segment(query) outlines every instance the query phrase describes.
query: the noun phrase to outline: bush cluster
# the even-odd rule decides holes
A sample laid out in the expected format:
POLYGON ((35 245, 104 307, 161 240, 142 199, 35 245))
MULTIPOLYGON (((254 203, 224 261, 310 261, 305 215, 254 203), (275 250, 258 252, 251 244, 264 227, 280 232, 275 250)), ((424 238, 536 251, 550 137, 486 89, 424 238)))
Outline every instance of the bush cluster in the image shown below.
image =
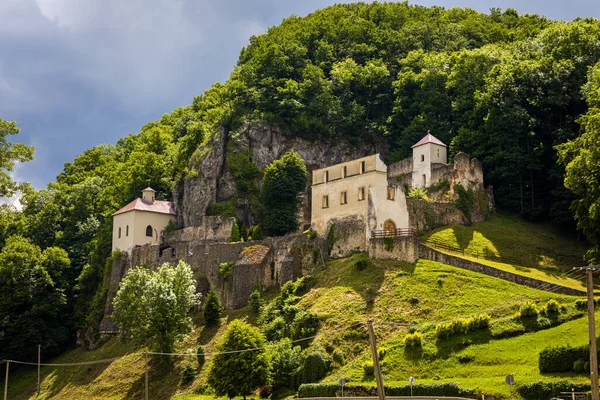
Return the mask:
POLYGON ((454 320, 436 325, 435 330, 435 334, 439 339, 443 339, 462 334, 466 334, 475 331, 489 328, 490 316, 486 314, 482 314, 473 317, 456 319, 454 320))
POLYGON ((535 303, 536 302, 527 302, 523 304, 520 307, 518 314, 519 317, 522 318, 536 317, 539 313, 539 311, 535 303))
POLYGON ((371 264, 371 262, 366 254, 362 253, 356 257, 356 262, 355 260, 354 265, 358 271, 362 271, 368 268, 371 264))
MULTIPOLYGON (((413 396, 433 396, 462 397, 469 398, 475 394, 472 390, 461 388, 457 383, 441 383, 437 384, 417 384, 412 387, 413 396)), ((324 383, 322 384, 304 384, 299 387, 298 394, 298 398, 315 397, 335 397, 336 393, 340 391, 340 386, 336 383, 324 383)), ((348 386, 344 389, 344 394, 353 397, 358 397, 377 396, 377 390, 375 386, 354 385, 348 386)), ((385 392, 387 396, 411 396, 411 388, 409 384, 404 386, 385 386, 385 392)))
POLYGON ((539 353, 539 358, 538 365, 541 373, 562 372, 571 372, 569 371, 581 372, 584 370, 589 370, 589 363, 586 369, 585 365, 590 358, 589 347, 588 345, 575 347, 567 346, 550 347, 543 350, 539 353), (576 362, 581 361, 581 366, 576 362))
POLYGON ((422 333, 418 332, 413 332, 415 333, 410 333, 406 335, 404 340, 405 344, 405 347, 410 348, 418 348, 422 347, 423 335, 422 333))
POLYGON ((573 389, 577 392, 584 392, 590 390, 590 384, 577 384, 566 381, 558 381, 556 382, 534 382, 519 386, 516 391, 526 400, 534 400, 554 398, 563 392, 569 392, 573 389))
POLYGON ((374 364, 372 360, 366 360, 361 364, 363 372, 363 376, 366 377, 372 377, 374 374, 374 364))
MULTIPOLYGON (((587 298, 576 299, 575 304, 576 308, 580 310, 584 310, 587 309, 587 298)), ((600 298, 596 298, 594 302, 595 303, 595 307, 599 305, 600 303, 600 298)))

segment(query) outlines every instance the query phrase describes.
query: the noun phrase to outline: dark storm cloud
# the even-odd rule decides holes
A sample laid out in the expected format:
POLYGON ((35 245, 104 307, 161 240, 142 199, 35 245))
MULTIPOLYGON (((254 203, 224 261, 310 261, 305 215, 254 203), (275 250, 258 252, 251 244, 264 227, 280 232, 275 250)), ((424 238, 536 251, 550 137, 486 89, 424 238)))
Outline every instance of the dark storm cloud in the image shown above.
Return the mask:
MULTIPOLYGON (((17 139, 37 146, 35 161, 19 166, 16 177, 31 181, 38 188, 44 187, 61 169, 63 164, 86 149, 100 143, 112 143, 129 132, 137 132, 142 125, 181 105, 189 104, 194 96, 200 94, 214 82, 226 80, 241 49, 252 35, 262 33, 291 14, 302 15, 340 1, 320 0, 293 1, 237 0, 0 0, 0 118, 17 121, 23 132, 17 139)), ((594 1, 534 1, 420 0, 423 5, 468 6, 484 12, 491 7, 513 7, 522 12, 544 14, 551 18, 568 20, 578 16, 600 16, 600 6, 594 1)))

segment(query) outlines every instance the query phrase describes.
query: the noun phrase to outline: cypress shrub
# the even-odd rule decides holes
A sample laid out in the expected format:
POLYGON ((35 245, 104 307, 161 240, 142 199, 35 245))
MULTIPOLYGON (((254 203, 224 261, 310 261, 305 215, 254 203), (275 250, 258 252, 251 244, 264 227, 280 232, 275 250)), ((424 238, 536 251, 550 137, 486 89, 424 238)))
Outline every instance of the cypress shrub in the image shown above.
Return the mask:
POLYGON ((186 385, 193 381, 196 375, 196 371, 193 367, 191 363, 188 362, 182 371, 181 382, 184 385, 186 385))
POLYGON ((198 347, 197 351, 197 355, 198 369, 201 369, 203 366, 205 362, 205 349, 202 345, 198 347))
POLYGON ((207 295, 205 302, 203 306, 203 317, 204 323, 208 326, 214 326, 218 324, 220 320, 220 316, 222 309, 219 296, 213 287, 211 287, 207 295))
POLYGON ((251 293, 251 294, 249 298, 249 304, 251 309, 254 313, 258 313, 260 310, 262 303, 261 295, 260 290, 256 289, 251 293))

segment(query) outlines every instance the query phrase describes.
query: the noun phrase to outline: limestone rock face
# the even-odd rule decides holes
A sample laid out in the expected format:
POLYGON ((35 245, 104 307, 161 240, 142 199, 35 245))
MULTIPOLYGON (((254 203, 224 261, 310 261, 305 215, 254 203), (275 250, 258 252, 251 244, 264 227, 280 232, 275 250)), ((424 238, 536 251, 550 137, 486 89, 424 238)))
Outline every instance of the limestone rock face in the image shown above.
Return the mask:
MULTIPOLYGON (((183 227, 195 226, 201 223, 201 219, 206 213, 207 207, 213 202, 226 200, 235 196, 237 192, 232 172, 227 167, 226 161, 229 152, 248 151, 252 160, 260 170, 290 150, 295 150, 302 156, 309 170, 320 168, 376 153, 385 153, 387 149, 386 142, 375 145, 356 145, 343 140, 313 141, 296 137, 285 136, 277 126, 264 123, 246 123, 237 132, 220 132, 211 139, 203 153, 190 161, 190 169, 194 171, 180 184, 174 190, 178 221, 183 227)), ((242 203, 246 199, 240 199, 242 203)))

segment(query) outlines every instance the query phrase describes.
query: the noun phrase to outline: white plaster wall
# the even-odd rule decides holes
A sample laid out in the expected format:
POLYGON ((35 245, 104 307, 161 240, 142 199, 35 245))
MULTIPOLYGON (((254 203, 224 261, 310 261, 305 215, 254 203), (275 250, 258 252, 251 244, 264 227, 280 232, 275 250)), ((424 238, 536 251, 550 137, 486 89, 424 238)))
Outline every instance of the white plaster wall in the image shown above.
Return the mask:
POLYGON ((161 232, 163 231, 170 221, 175 219, 174 215, 136 210, 116 215, 113 220, 113 250, 118 249, 129 252, 135 245, 154 244, 159 244, 161 232), (151 225, 153 229, 152 237, 146 236, 146 226, 151 225), (118 239, 118 228, 121 227, 121 239, 118 239), (127 224, 129 227, 129 235, 125 236, 127 224))
POLYGON ((375 154, 369 156, 342 163, 319 169, 313 170, 312 175, 312 184, 315 185, 325 183, 325 173, 327 170, 329 177, 329 182, 340 179, 342 179, 343 170, 346 166, 346 177, 360 174, 360 167, 362 162, 365 161, 365 173, 369 172, 378 171, 386 172, 387 168, 381 159, 379 154, 375 154))
MULTIPOLYGON (((392 186, 394 191, 394 199, 392 200, 388 199, 387 192, 388 189, 387 180, 379 184, 371 189, 372 202, 376 221, 376 225, 375 230, 383 230, 385 220, 391 219, 395 224, 397 229, 409 229, 409 219, 406 198, 402 188, 398 186, 392 186)), ((370 232, 368 232, 368 236, 370 239, 370 232)))
POLYGON ((447 147, 431 143, 428 143, 423 145, 413 148, 413 163, 412 188, 427 187, 434 183, 431 180, 431 163, 440 163, 447 164, 447 147), (426 175, 426 182, 423 186, 423 175, 426 175), (424 156, 424 161, 421 161, 421 156, 424 156))

